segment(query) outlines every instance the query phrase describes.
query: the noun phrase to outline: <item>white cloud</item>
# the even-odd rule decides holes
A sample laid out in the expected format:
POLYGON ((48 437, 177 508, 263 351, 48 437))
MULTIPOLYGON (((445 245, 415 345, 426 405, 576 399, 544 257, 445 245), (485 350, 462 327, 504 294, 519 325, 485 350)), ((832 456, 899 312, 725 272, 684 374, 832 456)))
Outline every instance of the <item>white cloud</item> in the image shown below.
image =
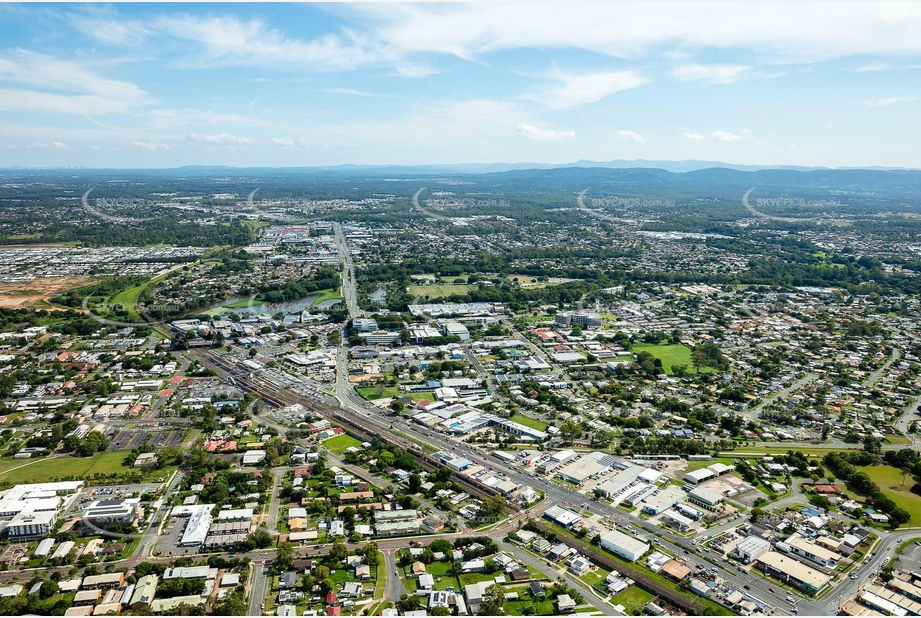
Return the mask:
POLYGON ((48 144, 41 142, 34 142, 27 145, 26 146, 27 149, 39 149, 48 148, 48 144))
POLYGON ((684 131, 683 136, 688 139, 695 141, 705 141, 707 138, 699 133, 695 132, 684 131))
POLYGON ((70 149, 70 146, 69 146, 63 142, 58 141, 54 141, 52 145, 54 148, 61 149, 70 149))
POLYGON ((551 109, 558 109, 579 106, 597 102, 614 93, 635 88, 646 84, 650 80, 633 70, 592 73, 575 75, 559 72, 555 72, 550 75, 561 84, 525 98, 536 101, 551 109))
POLYGON ((400 64, 396 66, 394 74, 399 77, 412 78, 423 78, 443 72, 441 70, 426 64, 420 64, 410 63, 408 64, 400 64))
POLYGON ((908 96, 896 96, 875 98, 866 100, 865 103, 868 107, 879 107, 908 102, 913 102, 921 100, 921 96, 915 95, 908 96))
POLYGON ((291 139, 279 137, 274 137, 270 140, 275 144, 287 148, 292 148, 295 146, 295 142, 291 139))
POLYGON ((636 132, 628 130, 619 130, 618 134, 622 139, 638 144, 644 144, 647 140, 636 132))
POLYGON ((333 94, 340 94, 361 97, 377 97, 382 96, 377 94, 359 90, 352 88, 326 88, 321 90, 323 92, 333 94))
POLYGON ((193 143, 205 145, 246 145, 250 143, 249 139, 245 137, 238 137, 224 133, 218 134, 201 134, 191 133, 187 136, 187 140, 193 143))
POLYGON ((234 65, 286 65, 323 71, 347 70, 375 64, 394 56, 386 50, 390 47, 374 44, 365 36, 350 31, 340 36, 329 34, 310 40, 293 39, 257 20, 244 21, 232 16, 216 17, 204 17, 186 14, 160 16, 152 22, 151 28, 170 37, 197 44, 196 54, 186 60, 193 65, 212 65, 216 63, 234 65))
POLYGON ((713 64, 707 65, 694 63, 675 66, 670 72, 671 76, 680 81, 704 81, 717 84, 729 84, 741 79, 751 67, 745 65, 731 64, 713 64))
POLYGON ((667 6, 655 3, 617 4, 542 4, 538 10, 524 4, 508 3, 359 5, 350 7, 377 28, 382 44, 405 52, 436 52, 469 59, 488 52, 526 47, 541 49, 581 49, 623 58, 635 58, 658 47, 692 52, 704 48, 727 50, 752 49, 772 62, 799 62, 827 60, 855 55, 921 53, 921 6, 914 4, 884 3, 848 3, 831 12, 826 4, 814 2, 793 4, 672 3, 667 6))
POLYGON ((535 126, 526 124, 519 124, 516 130, 527 138, 537 141, 551 141, 565 139, 571 139, 575 138, 575 131, 565 131, 554 129, 541 129, 535 126))
POLYGON ((737 134, 727 131, 714 131, 711 135, 712 138, 718 141, 727 142, 731 142, 750 139, 751 137, 751 130, 744 129, 737 134))
POLYGON ((133 145, 140 149, 150 151, 170 150, 168 145, 161 143, 146 141, 133 141, 133 145))

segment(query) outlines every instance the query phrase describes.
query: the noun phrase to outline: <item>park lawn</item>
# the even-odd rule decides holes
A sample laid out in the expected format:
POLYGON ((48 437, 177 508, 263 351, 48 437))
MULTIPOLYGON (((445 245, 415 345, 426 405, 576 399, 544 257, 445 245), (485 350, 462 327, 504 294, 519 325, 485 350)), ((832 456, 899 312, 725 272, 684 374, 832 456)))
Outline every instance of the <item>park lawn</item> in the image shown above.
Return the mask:
MULTIPOLYGON (((672 365, 683 364, 687 366, 689 373, 693 373, 694 371, 691 359, 691 348, 679 343, 677 344, 635 344, 631 347, 631 351, 635 354, 646 351, 662 361, 663 368, 666 374, 672 375, 672 365)), ((702 373, 714 372, 713 368, 701 368, 702 373)))
POLYGON ((342 300, 342 296, 335 290, 331 289, 325 289, 312 293, 320 295, 312 301, 311 306, 317 306, 321 303, 326 301, 335 299, 342 300))
POLYGON ((357 391, 361 397, 367 400, 386 399, 396 397, 402 394, 397 386, 386 386, 378 385, 358 388, 357 391))
POLYGON ((138 298, 145 289, 152 284, 156 284, 166 278, 169 273, 163 273, 139 285, 126 289, 111 297, 108 302, 112 305, 122 305, 126 307, 128 312, 129 321, 144 322, 138 311, 137 304, 138 298))
POLYGON ((622 604, 625 608, 626 615, 633 615, 637 609, 641 609, 650 601, 655 598, 653 594, 646 591, 636 586, 631 586, 616 595, 610 600, 612 605, 622 604))
POLYGON ((859 466, 857 469, 868 474, 873 481, 879 486, 883 493, 892 499, 897 505, 912 515, 915 526, 921 519, 921 497, 909 491, 914 484, 911 474, 905 475, 904 484, 900 469, 891 466, 879 465, 877 466, 859 466))
POLYGON ((464 284, 428 284, 426 285, 411 285, 407 287, 407 292, 412 296, 417 296, 428 297, 428 300, 442 298, 454 295, 459 295, 463 296, 467 295, 468 291, 477 286, 464 284))
MULTIPOLYGON (((96 474, 119 474, 136 470, 132 467, 126 467, 121 465, 128 452, 102 452, 90 457, 73 457, 69 456, 31 460, 0 459, 0 473, 5 481, 15 484, 37 483, 46 482, 67 477, 77 477, 87 479, 96 474)), ((169 471, 165 469, 152 471, 159 477, 168 475, 169 471)))
POLYGON ((361 441, 347 434, 341 434, 323 442, 323 446, 328 450, 338 455, 344 453, 346 449, 353 446, 357 447, 361 447, 361 441))
MULTIPOLYGON (((378 562, 376 567, 374 567, 375 575, 375 586, 373 596, 374 600, 382 599, 385 593, 386 583, 386 578, 385 557, 383 553, 378 552, 377 557, 378 562)), ((378 614, 370 614, 374 616, 378 614)))
POLYGON ((509 420, 539 431, 545 431, 548 426, 548 424, 520 413, 515 413, 509 420))

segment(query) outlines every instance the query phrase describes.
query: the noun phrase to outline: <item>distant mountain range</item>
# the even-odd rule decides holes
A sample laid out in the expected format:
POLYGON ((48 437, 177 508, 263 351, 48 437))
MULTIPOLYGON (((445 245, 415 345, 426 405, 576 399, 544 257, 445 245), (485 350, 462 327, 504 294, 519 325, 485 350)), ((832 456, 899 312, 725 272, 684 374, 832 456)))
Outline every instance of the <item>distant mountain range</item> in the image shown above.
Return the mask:
MULTIPOLYGON (((671 172, 680 173, 716 168, 750 172, 773 169, 782 170, 809 171, 837 169, 903 170, 908 168, 879 167, 875 166, 858 168, 834 168, 785 165, 741 165, 723 162, 696 160, 671 161, 663 160, 624 160, 602 161, 580 160, 573 163, 555 164, 532 162, 506 163, 475 163, 412 165, 363 165, 347 164, 332 166, 319 166, 277 169, 289 171, 299 170, 325 172, 348 172, 352 171, 379 174, 480 174, 530 170, 545 170, 575 168, 630 169, 644 168, 649 169, 660 169, 671 172)), ((231 170, 242 168, 226 167, 187 166, 179 169, 220 169, 231 170)))

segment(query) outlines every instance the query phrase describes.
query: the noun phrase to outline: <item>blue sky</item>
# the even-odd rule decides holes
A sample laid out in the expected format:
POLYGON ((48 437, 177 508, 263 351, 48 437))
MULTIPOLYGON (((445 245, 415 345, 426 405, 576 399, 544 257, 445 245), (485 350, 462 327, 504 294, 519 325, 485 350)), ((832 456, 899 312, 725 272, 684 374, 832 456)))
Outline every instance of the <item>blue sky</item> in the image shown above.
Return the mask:
POLYGON ((657 4, 592 5, 342 4, 240 4, 0 5, 0 166, 172 167, 186 165, 284 166, 394 163, 531 162, 565 163, 581 159, 700 159, 752 164, 921 167, 921 4, 657 4))

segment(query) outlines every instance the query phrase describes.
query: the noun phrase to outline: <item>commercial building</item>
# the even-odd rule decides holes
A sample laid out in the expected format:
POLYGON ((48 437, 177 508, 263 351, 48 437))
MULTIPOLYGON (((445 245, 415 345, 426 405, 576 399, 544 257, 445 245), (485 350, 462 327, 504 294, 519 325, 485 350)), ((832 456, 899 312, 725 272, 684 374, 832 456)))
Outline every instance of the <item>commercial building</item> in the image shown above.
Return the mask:
POLYGON ((822 572, 808 566, 791 557, 773 551, 769 551, 756 559, 756 565, 767 573, 795 586, 811 594, 818 593, 828 585, 831 577, 822 572))
POLYGON ((571 527, 576 522, 582 519, 580 515, 559 506, 552 506, 544 512, 544 517, 549 520, 557 524, 567 528, 571 527))
POLYGON ((201 504, 197 505, 184 505, 180 507, 174 507, 171 513, 171 517, 187 517, 188 519, 179 544, 183 546, 199 546, 203 544, 207 538, 209 529, 213 521, 211 513, 215 505, 213 504, 201 504))
POLYGON ((694 522, 690 519, 673 510, 669 510, 664 512, 661 518, 661 522, 681 532, 685 532, 690 529, 694 522))
POLYGON ((40 512, 22 512, 16 515, 7 525, 5 529, 6 535, 14 542, 23 542, 41 539, 45 537, 53 527, 57 516, 56 511, 42 511, 40 512))
POLYGON ((650 545, 636 538, 629 536, 618 531, 610 531, 601 537, 600 543, 602 547, 622 557, 631 561, 635 561, 638 559, 650 549, 650 545))
POLYGON ((806 539, 797 535, 793 535, 784 542, 790 547, 791 552, 806 559, 816 563, 827 568, 835 568, 838 562, 841 558, 841 555, 833 551, 827 549, 814 542, 807 541, 806 539))
POLYGON ((563 326, 578 325, 588 329, 596 329, 602 327, 602 319, 600 315, 596 313, 580 311, 567 311, 557 313, 555 319, 556 324, 563 326))
POLYGON ((556 476, 571 483, 580 484, 593 475, 603 472, 609 469, 616 460, 614 456, 599 452, 593 452, 583 456, 578 460, 565 466, 557 472, 556 476))
POLYGON ((131 524, 137 519, 140 497, 122 500, 115 499, 97 500, 85 508, 82 517, 83 521, 93 527, 105 528, 110 525, 117 524, 122 525, 131 524))
POLYGON ((688 500, 693 503, 708 509, 709 510, 714 510, 720 505, 723 500, 723 496, 716 492, 705 487, 696 487, 688 495, 688 500))
POLYGON ((669 485, 660 490, 654 495, 648 497, 643 501, 642 512, 651 515, 657 515, 675 506, 679 501, 683 499, 685 494, 681 488, 675 485, 669 485))
POLYGON ((752 535, 742 540, 733 551, 731 555, 738 560, 747 564, 757 559, 772 549, 770 542, 756 535, 752 535))

